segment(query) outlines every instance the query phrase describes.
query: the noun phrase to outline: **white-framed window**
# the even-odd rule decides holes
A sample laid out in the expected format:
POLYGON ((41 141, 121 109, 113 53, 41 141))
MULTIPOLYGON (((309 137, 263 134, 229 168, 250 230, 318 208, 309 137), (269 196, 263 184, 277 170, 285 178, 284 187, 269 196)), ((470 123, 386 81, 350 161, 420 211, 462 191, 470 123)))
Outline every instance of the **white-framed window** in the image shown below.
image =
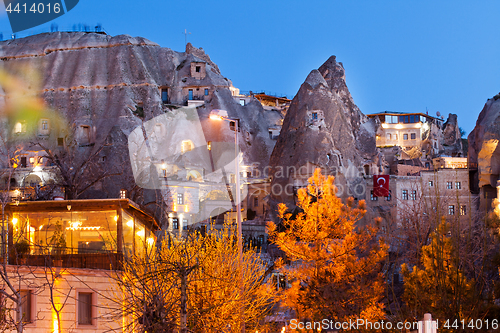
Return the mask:
POLYGON ((450 215, 454 215, 455 213, 455 209, 454 205, 449 205, 448 208, 448 214, 450 215))
POLYGON ((21 299, 21 318, 19 318, 19 314, 20 313, 16 312, 17 316, 17 321, 22 320, 23 323, 33 323, 34 321, 35 308, 34 303, 35 305, 33 291, 29 289, 24 289, 19 291, 19 292, 21 299))
POLYGON ((183 205, 184 203, 184 194, 182 193, 178 193, 177 196, 177 204, 179 205, 183 205))
POLYGON ((178 218, 173 218, 172 221, 172 229, 177 230, 179 229, 179 223, 178 218))
POLYGON ((313 112, 312 114, 312 118, 313 120, 317 120, 318 118, 318 113, 317 112, 313 112))
POLYGON ((398 140, 398 135, 396 134, 394 134, 394 140, 398 140))
POLYGON ((387 135, 387 140, 391 140, 391 135, 389 132, 387 135))
POLYGON ((408 190, 402 190, 402 199, 404 200, 408 200, 408 190))
POLYGON ((461 189, 461 183, 462 182, 459 181, 455 182, 455 189, 461 189))
POLYGON ((51 132, 50 131, 49 119, 43 118, 39 120, 38 125, 38 135, 47 135, 51 132))
POLYGON ((453 185, 451 181, 448 181, 447 184, 447 189, 453 189, 453 185))
POLYGON ((13 131, 15 135, 16 134, 26 133, 27 129, 27 122, 22 120, 15 123, 13 131))
POLYGON ((90 326, 95 325, 95 317, 94 310, 95 296, 93 292, 87 291, 77 291, 77 321, 78 325, 86 326, 90 326))

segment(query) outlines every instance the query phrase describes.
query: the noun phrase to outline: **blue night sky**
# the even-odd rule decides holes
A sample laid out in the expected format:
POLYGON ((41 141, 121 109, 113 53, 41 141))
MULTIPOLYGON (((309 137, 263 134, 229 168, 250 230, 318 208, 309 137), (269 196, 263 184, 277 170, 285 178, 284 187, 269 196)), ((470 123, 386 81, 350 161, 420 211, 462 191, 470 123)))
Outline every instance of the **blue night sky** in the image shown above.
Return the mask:
MULTIPOLYGON (((484 103, 500 91, 500 19, 500 1, 427 1, 423 0, 373 1, 344 0, 310 1, 179 1, 81 0, 73 10, 51 22, 19 33, 17 37, 49 31, 51 23, 57 23, 59 30, 70 29, 75 24, 82 23, 93 27, 99 22, 109 35, 125 34, 144 37, 162 46, 178 51, 184 51, 184 29, 189 30, 188 41, 197 47, 203 47, 225 75, 241 90, 265 91, 294 96, 310 71, 318 67, 333 54, 344 64, 348 86, 356 103, 365 114, 388 110, 395 111, 424 112, 428 109, 430 115, 454 113, 459 114, 459 125, 469 133, 473 128, 484 103)), ((0 5, 0 31, 6 39, 12 33, 3 5, 0 5)))

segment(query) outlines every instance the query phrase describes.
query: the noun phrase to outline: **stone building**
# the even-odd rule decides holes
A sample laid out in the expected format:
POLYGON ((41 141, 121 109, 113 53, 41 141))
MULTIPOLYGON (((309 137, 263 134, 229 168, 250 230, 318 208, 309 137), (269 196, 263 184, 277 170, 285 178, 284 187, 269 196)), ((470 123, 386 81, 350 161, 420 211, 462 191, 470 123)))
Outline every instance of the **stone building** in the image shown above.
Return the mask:
MULTIPOLYGON (((73 200, 29 201, 7 204, 6 211, 8 231, 8 244, 2 244, 2 250, 7 252, 1 257, 8 260, 2 274, 1 286, 6 293, 14 293, 7 281, 11 283, 22 296, 22 320, 25 324, 24 332, 56 331, 93 332, 105 332, 115 329, 119 330, 127 319, 121 313, 121 304, 120 291, 117 284, 122 261, 130 256, 143 254, 156 243, 155 231, 159 228, 154 218, 144 212, 134 203, 127 199, 109 199, 105 200, 73 200), (58 311, 60 321, 56 320, 58 311)), ((17 309, 10 299, 1 305, 13 311, 17 309)), ((20 317, 11 311, 13 320, 18 321, 20 317)))

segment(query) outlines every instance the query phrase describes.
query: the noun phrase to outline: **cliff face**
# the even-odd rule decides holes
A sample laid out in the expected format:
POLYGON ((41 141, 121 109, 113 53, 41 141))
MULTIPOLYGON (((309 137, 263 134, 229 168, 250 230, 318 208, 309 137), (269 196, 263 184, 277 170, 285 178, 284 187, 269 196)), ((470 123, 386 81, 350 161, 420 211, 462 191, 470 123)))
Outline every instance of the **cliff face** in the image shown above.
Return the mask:
MULTIPOLYGON (((106 180, 92 196, 116 197, 122 187, 131 190, 135 186, 129 161, 127 139, 131 132, 151 120, 173 111, 179 106, 194 102, 206 141, 223 141, 232 142, 234 135, 227 121, 216 125, 207 117, 213 109, 226 109, 230 118, 240 119, 241 134, 239 143, 244 155, 244 162, 265 167, 275 143, 268 135, 268 128, 283 119, 279 112, 265 111, 257 100, 243 106, 235 101, 230 91, 231 82, 221 74, 217 66, 204 51, 188 44, 185 52, 176 52, 143 38, 123 35, 113 37, 105 34, 77 32, 57 32, 32 36, 25 38, 0 42, 0 65, 8 71, 15 72, 19 65, 29 65, 40 79, 38 91, 46 102, 48 106, 64 116, 71 128, 76 128, 83 124, 91 129, 90 134, 91 147, 86 149, 102 149, 99 153, 105 163, 111 166, 119 166, 121 175, 106 180)), ((48 139, 55 141, 66 134, 52 128, 48 139)), ((171 144, 166 137, 157 141, 158 145, 167 146, 171 144)), ((0 106, 9 97, 3 92, 0 96, 0 106)), ((189 131, 184 131, 186 138, 176 138, 175 145, 181 139, 189 139, 189 131)))
MULTIPOLYGON (((303 175, 294 175, 289 172, 278 172, 283 169, 293 166, 296 170, 307 165, 312 168, 319 167, 336 176, 336 183, 339 187, 339 195, 364 198, 363 172, 366 168, 375 167, 378 160, 375 138, 375 132, 376 124, 365 116, 354 103, 345 82, 345 74, 343 66, 332 56, 317 70, 313 70, 302 85, 293 100, 284 121, 281 133, 271 156, 270 164, 274 171, 273 184, 273 189, 286 187, 290 184, 299 185, 304 182, 303 175)), ((274 193, 274 198, 279 201, 290 201, 291 197, 284 194, 285 190, 280 193, 274 193)))
POLYGON ((489 186, 496 187, 496 183, 500 175, 500 147, 499 143, 500 139, 500 100, 497 99, 498 94, 494 99, 489 99, 480 113, 475 127, 468 137, 468 154, 470 166, 474 168, 477 164, 477 177, 476 181, 479 187, 489 186))

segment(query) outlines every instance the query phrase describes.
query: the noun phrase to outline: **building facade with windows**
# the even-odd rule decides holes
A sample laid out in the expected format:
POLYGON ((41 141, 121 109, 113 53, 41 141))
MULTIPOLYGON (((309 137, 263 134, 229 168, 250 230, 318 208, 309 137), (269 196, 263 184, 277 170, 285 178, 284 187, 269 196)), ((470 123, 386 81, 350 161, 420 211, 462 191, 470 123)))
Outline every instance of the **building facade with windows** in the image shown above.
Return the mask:
POLYGON ((3 260, 6 270, 1 273, 4 277, 1 287, 6 294, 15 293, 6 281, 10 282, 22 296, 21 315, 15 313, 18 307, 4 296, 2 305, 11 314, 12 322, 21 319, 25 324, 25 332, 64 332, 68 331, 81 332, 105 332, 121 328, 126 318, 122 317, 120 291, 117 285, 123 260, 134 255, 142 255, 155 245, 158 226, 154 218, 144 212, 133 202, 127 199, 107 199, 103 200, 78 200, 26 201, 8 204, 6 208, 8 230, 3 230, 8 236, 8 244, 2 244, 3 260))
POLYGON ((422 113, 409 113, 385 111, 385 112, 367 115, 370 118, 376 118, 380 121, 381 125, 376 134, 376 143, 377 147, 385 147, 398 146, 407 148, 418 147, 422 147, 425 141, 428 145, 424 149, 437 154, 442 147, 443 142, 443 138, 441 130, 443 123, 442 119, 433 117, 422 113))

